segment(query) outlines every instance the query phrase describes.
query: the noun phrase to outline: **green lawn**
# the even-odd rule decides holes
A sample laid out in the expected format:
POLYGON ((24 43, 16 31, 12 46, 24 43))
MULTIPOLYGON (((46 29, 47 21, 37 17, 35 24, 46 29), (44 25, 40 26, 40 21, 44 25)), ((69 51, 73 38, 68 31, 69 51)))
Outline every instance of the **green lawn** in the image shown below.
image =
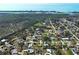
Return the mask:
POLYGON ((72 51, 69 49, 67 51, 67 55, 73 55, 72 51))

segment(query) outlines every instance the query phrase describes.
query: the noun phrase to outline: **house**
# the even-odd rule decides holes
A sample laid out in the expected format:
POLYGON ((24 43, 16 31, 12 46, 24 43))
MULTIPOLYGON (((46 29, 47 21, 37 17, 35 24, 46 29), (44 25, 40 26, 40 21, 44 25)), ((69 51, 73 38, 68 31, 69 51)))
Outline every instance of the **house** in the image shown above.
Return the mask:
POLYGON ((77 52, 79 53, 79 42, 77 42, 76 47, 77 52))
POLYGON ((2 39, 1 42, 5 42, 6 40, 7 39, 2 39))
POLYGON ((51 53, 51 49, 47 49, 47 52, 51 53))
POLYGON ((50 37, 51 40, 54 40, 56 38, 54 37, 50 37))
POLYGON ((44 47, 48 47, 50 45, 48 43, 44 42, 44 47))
POLYGON ((46 51, 45 55, 51 55, 51 49, 46 49, 46 51))
POLYGON ((34 49, 27 49, 29 53, 33 53, 34 51, 34 49))
POLYGON ((31 48, 33 44, 31 42, 28 46, 28 48, 31 48))
POLYGON ((62 40, 69 40, 69 38, 62 38, 62 40))
POLYGON ((7 42, 5 42, 5 46, 7 47, 11 47, 12 45, 7 42))
POLYGON ((11 52, 12 55, 17 55, 18 53, 17 49, 12 49, 11 52))

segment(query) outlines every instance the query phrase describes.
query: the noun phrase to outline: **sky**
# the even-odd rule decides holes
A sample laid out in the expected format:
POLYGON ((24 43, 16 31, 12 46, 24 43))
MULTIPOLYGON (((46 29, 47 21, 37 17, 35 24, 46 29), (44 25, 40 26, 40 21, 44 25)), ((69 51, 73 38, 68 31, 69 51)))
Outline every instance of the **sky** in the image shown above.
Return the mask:
POLYGON ((45 4, 4 4, 0 5, 0 11, 1 11, 5 10, 3 11, 9 10, 7 11, 13 10, 17 11, 20 10, 22 11, 27 10, 32 10, 37 11, 41 10, 48 11, 62 11, 66 12, 71 11, 79 11, 79 3, 47 3, 45 4))
MULTIPOLYGON (((46 3, 39 3, 40 0, 37 2, 37 0, 29 0, 29 1, 27 1, 28 3, 22 2, 26 0, 6 0, 4 1, 4 0, 0 0, 0 11, 18 11, 19 10, 19 11, 25 11, 26 10, 40 11, 40 10, 43 10, 43 11, 61 11, 62 12, 63 11, 63 12, 72 12, 72 11, 79 11, 79 3, 48 3, 46 2, 46 3), (36 1, 34 3, 32 3, 33 1, 36 1), (18 1, 20 2, 18 3, 18 1), (16 2, 15 2, 16 1, 16 2), (30 1, 31 1, 31 2, 30 1), (29 3, 30 2, 30 3, 29 3)), ((45 2, 45 0, 42 0, 43 2, 45 2)), ((48 1, 46 0, 46 1, 48 1)))

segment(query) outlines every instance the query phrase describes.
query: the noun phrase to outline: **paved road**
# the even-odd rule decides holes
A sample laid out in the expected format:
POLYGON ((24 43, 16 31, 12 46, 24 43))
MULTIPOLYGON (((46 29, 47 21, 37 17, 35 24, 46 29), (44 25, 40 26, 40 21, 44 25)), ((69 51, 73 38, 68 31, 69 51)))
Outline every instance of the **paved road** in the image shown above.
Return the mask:
POLYGON ((63 26, 65 26, 66 30, 68 30, 73 36, 74 37, 79 41, 78 37, 72 33, 72 31, 67 28, 69 27, 67 27, 62 23, 60 24, 63 26))
POLYGON ((55 34, 56 32, 56 30, 51 21, 52 20, 49 20, 52 27, 52 29, 54 29, 55 34))

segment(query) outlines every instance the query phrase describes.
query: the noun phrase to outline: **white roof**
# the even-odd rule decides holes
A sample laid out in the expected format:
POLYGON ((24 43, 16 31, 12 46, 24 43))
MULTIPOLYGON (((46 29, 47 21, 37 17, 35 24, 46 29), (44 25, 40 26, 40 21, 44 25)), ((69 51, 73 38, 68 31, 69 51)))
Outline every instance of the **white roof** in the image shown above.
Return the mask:
POLYGON ((68 40, 70 38, 61 38, 63 39, 67 39, 68 40))
POLYGON ((50 37, 51 39, 55 39, 55 37, 50 37))
POLYGON ((33 49, 29 49, 27 50, 31 53, 35 51, 33 49))
POLYGON ((5 44, 7 47, 11 47, 12 45, 7 42, 5 42, 5 44))
POLYGON ((39 28, 36 28, 36 30, 39 30, 39 28))
POLYGON ((46 51, 51 53, 51 49, 46 49, 48 50, 46 51))
POLYGON ((11 54, 17 54, 17 49, 13 49, 11 52, 13 53, 11 54))
POLYGON ((47 23, 42 23, 45 25, 47 23))
POLYGON ((79 43, 78 41, 76 45, 79 45, 79 43))
POLYGON ((48 44, 44 43, 44 46, 48 46, 48 44))
POLYGON ((2 41, 1 39, 1 42, 5 42, 6 40, 7 39, 3 39, 2 41))
POLYGON ((29 44, 28 47, 32 47, 32 44, 29 44))

